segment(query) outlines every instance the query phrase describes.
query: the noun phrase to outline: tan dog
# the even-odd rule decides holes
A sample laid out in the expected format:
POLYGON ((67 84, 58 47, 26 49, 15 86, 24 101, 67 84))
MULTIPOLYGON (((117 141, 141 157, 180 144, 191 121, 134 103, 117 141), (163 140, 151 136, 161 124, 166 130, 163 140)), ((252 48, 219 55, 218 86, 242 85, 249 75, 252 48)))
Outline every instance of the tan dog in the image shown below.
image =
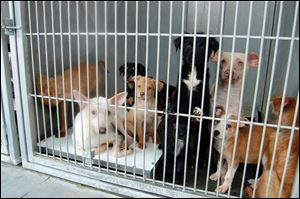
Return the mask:
MULTIPOLYGON (((225 193, 228 189, 234 177, 236 171, 240 163, 244 163, 245 161, 250 127, 242 123, 240 123, 238 131, 238 137, 236 147, 236 151, 234 159, 233 166, 232 165, 233 153, 237 123, 228 121, 226 127, 226 131, 224 132, 225 121, 222 121, 215 125, 214 134, 214 148, 221 154, 222 151, 221 146, 223 137, 225 136, 225 141, 223 153, 223 158, 228 167, 228 170, 224 172, 220 165, 218 161, 218 168, 216 172, 210 176, 210 180, 217 181, 219 172, 226 173, 224 181, 220 187, 215 192, 225 193)), ((263 127, 254 125, 252 129, 252 134, 250 139, 250 143, 248 159, 247 163, 251 164, 255 164, 258 162, 260 146, 262 137, 263 127)), ((222 109, 223 116, 220 118, 224 119, 227 117, 228 120, 236 120, 239 118, 233 115, 224 115, 225 111, 222 109)), ((266 137, 275 130, 267 127, 266 130, 266 137)), ((239 121, 247 121, 247 119, 242 117, 239 121)), ((264 144, 263 151, 265 151, 268 145, 264 144)), ((219 112, 221 110, 216 110, 219 112)))
MULTIPOLYGON (((291 132, 290 130, 284 130, 279 133, 278 141, 274 163, 274 166, 271 175, 271 179, 268 197, 276 198, 279 197, 279 192, 284 170, 285 161, 286 161, 289 143, 290 142, 291 132)), ((294 180, 294 177, 296 169, 299 151, 299 131, 294 132, 293 140, 290 153, 285 177, 281 197, 285 198, 290 197, 291 192, 294 180)), ((265 197, 270 170, 271 165, 276 135, 277 134, 273 133, 269 135, 268 142, 268 146, 267 150, 263 153, 263 163, 264 169, 263 173, 258 180, 257 185, 257 189, 254 197, 265 197)), ((296 98, 286 97, 284 105, 282 121, 282 125, 287 125, 291 126, 293 121, 295 110, 296 102, 296 98)), ((277 123, 279 118, 279 114, 282 98, 280 97, 274 97, 272 100, 272 111, 275 116, 275 123, 277 123)), ((248 197, 252 197, 253 193, 254 179, 249 180, 251 186, 245 187, 245 192, 248 197)), ((299 126, 299 123, 296 124, 299 126)))
MULTIPOLYGON (((233 59, 232 76, 231 87, 229 95, 229 99, 228 114, 238 115, 238 113, 240 102, 241 90, 242 82, 244 67, 247 66, 252 67, 258 67, 259 57, 256 53, 250 52, 247 56, 247 63, 244 63, 245 59, 245 54, 241 53, 233 53, 233 59)), ((228 84, 230 75, 230 70, 231 58, 232 52, 221 52, 220 69, 217 95, 216 98, 216 106, 221 106, 226 107, 226 103, 229 86, 228 84)), ((214 100, 215 88, 215 84, 213 84, 210 90, 211 100, 211 104, 213 105, 214 100)), ((214 106, 211 106, 210 114, 212 115, 213 111, 214 106)), ((213 63, 217 63, 218 58, 212 60, 213 63)), ((241 115, 244 115, 242 110, 241 115)))
MULTIPOLYGON (((135 82, 137 93, 137 99, 133 107, 145 109, 145 101, 146 91, 147 93, 147 98, 146 105, 148 110, 155 110, 155 97, 156 80, 151 78, 147 78, 148 88, 145 88, 146 82, 146 77, 140 76, 135 76, 131 79, 135 82)), ((136 113, 136 128, 138 143, 139 148, 143 148, 144 145, 143 140, 144 115, 144 111, 142 110, 137 110, 136 113)), ((155 140, 154 139, 154 118, 156 117, 155 113, 151 112, 147 112, 146 115, 146 133, 155 140)), ((128 113, 127 118, 127 122, 128 130, 129 130, 128 134, 131 138, 132 139, 134 131, 134 116, 135 110, 130 110, 128 113)), ((158 91, 162 90, 164 85, 163 83, 159 81, 158 84, 158 91)), ((157 139, 157 144, 159 144, 159 142, 157 139)), ((146 141, 148 138, 148 136, 147 137, 146 141)))
MULTIPOLYGON (((81 63, 80 68, 80 82, 79 79, 79 71, 78 64, 74 64, 72 67, 72 72, 69 68, 64 71, 64 76, 56 76, 57 82, 57 98, 63 98, 65 92, 65 99, 71 99, 71 74, 72 76, 72 85, 74 90, 79 90, 79 83, 81 86, 81 93, 84 95, 88 95, 88 82, 89 84, 90 97, 95 96, 96 94, 97 83, 96 80, 96 74, 98 77, 98 93, 101 97, 103 88, 102 84, 103 80, 102 71, 102 66, 104 67, 104 61, 99 61, 98 75, 96 72, 96 64, 92 64, 88 67, 89 73, 89 81, 87 81, 87 66, 85 63, 81 63), (63 89, 63 80, 64 82, 65 89, 63 89)), ((49 97, 48 91, 48 87, 47 76, 43 75, 36 78, 36 86, 38 95, 42 95, 43 91, 43 96, 49 97), (42 86, 42 93, 41 90, 41 84, 42 86)), ((60 127, 60 136, 63 137, 65 136, 65 131, 67 130, 66 119, 64 113, 64 109, 65 109, 64 105, 63 100, 58 100, 59 107, 60 127)), ((49 82, 50 86, 49 87, 50 97, 56 98, 56 84, 55 77, 49 77, 49 82)), ((49 99, 47 98, 41 99, 41 103, 44 103, 44 105, 49 105, 49 99)), ((50 102, 51 106, 56 106, 56 99, 51 99, 50 102)))

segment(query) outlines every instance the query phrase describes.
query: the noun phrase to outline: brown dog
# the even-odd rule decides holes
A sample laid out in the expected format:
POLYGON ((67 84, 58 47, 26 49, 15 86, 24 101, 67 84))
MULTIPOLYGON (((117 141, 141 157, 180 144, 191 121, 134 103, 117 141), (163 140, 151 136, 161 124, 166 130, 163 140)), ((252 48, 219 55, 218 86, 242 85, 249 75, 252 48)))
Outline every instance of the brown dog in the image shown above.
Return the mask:
MULTIPOLYGON (((145 89, 146 81, 146 77, 140 76, 134 76, 132 79, 135 83, 137 90, 137 99, 133 107, 145 109, 145 101, 146 91, 147 93, 147 98, 146 105, 148 110, 155 110, 155 97, 156 80, 151 78, 147 78, 148 87, 146 88, 145 89)), ((142 110, 137 110, 136 113, 136 128, 137 132, 138 146, 142 149, 144 145, 143 141, 144 135, 143 137, 144 115, 144 111, 142 110)), ((154 141, 154 118, 156 117, 155 113, 151 112, 147 112, 146 115, 146 128, 147 138, 147 140, 149 136, 153 138, 154 141)), ((127 119, 127 124, 129 132, 129 136, 133 137, 134 129, 134 116, 135 110, 131 110, 128 112, 127 119)), ((158 91, 160 92, 163 88, 164 84, 163 83, 159 81, 158 84, 158 91)), ((157 139, 157 144, 159 144, 159 142, 157 139)))
MULTIPOLYGON (((286 162, 287 155, 291 134, 291 130, 284 130, 279 133, 278 141, 272 174, 270 170, 269 170, 271 166, 274 147, 276 137, 275 133, 270 134, 268 138, 267 149, 263 154, 263 163, 264 169, 263 173, 258 180, 257 185, 257 189, 254 197, 265 197, 269 175, 271 174, 271 179, 268 197, 276 198, 279 197, 279 192, 284 170, 285 160, 286 162)), ((290 197, 291 192, 294 180, 294 176, 296 169, 299 151, 299 132, 295 131, 293 136, 293 140, 287 166, 286 175, 284 179, 283 189, 281 196, 285 198, 290 197)), ((294 116, 296 103, 296 98, 286 97, 285 100, 282 118, 282 125, 292 125, 293 120, 294 116)), ((275 123, 278 123, 280 109, 282 98, 280 97, 274 97, 272 100, 272 111, 275 117, 275 123)), ((254 180, 249 180, 251 186, 245 187, 245 192, 248 197, 252 197, 253 193, 254 180)), ((299 126, 299 123, 296 124, 299 126)))
MULTIPOLYGON (((57 88, 57 97, 61 98, 65 97, 67 99, 71 99, 71 75, 72 77, 72 83, 73 89, 80 90, 78 85, 81 85, 81 93, 84 95, 88 95, 88 82, 89 84, 90 97, 96 96, 96 91, 97 85, 96 76, 98 76, 98 93, 101 97, 103 88, 102 83, 103 79, 101 66, 105 67, 103 61, 99 61, 98 75, 96 72, 96 64, 90 64, 88 68, 86 63, 81 63, 80 68, 80 82, 79 79, 79 71, 78 64, 72 65, 72 72, 69 68, 64 71, 64 76, 56 76, 57 82, 56 82, 54 77, 49 77, 49 82, 50 86, 49 87, 50 97, 54 97, 50 101, 51 106, 56 106, 56 99, 54 99, 56 96, 56 86, 57 88), (89 77, 87 81, 87 67, 89 72, 89 77), (63 87, 63 80, 64 82, 64 90, 63 87)), ((42 95, 42 92, 44 97, 49 97, 48 91, 48 87, 47 76, 43 75, 36 78, 37 95, 42 95), (40 89, 42 84, 42 90, 40 89)), ((64 137, 67 129, 66 120, 64 112, 66 107, 64 105, 63 100, 58 99, 59 106, 60 128, 60 136, 64 137)), ((49 98, 41 98, 41 103, 44 103, 44 105, 49 105, 49 98)))

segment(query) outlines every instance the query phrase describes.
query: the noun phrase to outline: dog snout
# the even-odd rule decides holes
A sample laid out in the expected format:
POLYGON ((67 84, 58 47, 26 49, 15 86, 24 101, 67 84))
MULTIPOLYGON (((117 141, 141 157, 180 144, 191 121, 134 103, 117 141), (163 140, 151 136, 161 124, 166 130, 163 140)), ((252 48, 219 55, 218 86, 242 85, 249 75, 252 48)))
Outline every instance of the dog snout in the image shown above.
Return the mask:
POLYGON ((99 134, 105 134, 106 132, 106 128, 103 127, 99 129, 99 134))
POLYGON ((145 96, 145 92, 140 92, 140 96, 143 96, 141 97, 145 96))
POLYGON ((218 136, 220 133, 220 131, 218 130, 214 130, 214 136, 218 136))

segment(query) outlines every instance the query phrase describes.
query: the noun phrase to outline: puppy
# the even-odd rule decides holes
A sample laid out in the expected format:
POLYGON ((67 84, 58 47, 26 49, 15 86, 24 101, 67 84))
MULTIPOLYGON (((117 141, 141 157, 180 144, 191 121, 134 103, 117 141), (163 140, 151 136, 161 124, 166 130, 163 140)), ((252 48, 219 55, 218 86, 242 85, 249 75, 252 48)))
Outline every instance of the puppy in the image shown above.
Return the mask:
MULTIPOLYGON (((222 171, 222 169, 218 161, 218 166, 217 171, 210 176, 210 180, 217 181, 220 173, 226 173, 225 176, 224 181, 220 187, 214 191, 221 193, 225 193, 228 189, 234 177, 236 171, 240 163, 244 163, 245 161, 247 147, 249 136, 249 131, 250 127, 242 123, 239 124, 238 135, 236 147, 236 153, 235 153, 233 165, 232 166, 233 153, 237 123, 233 122, 227 121, 225 133, 224 130, 225 120, 223 120, 216 124, 214 130, 214 147, 221 155, 222 151, 222 139, 225 139, 223 154, 223 158, 228 169, 226 172, 222 171)), ((257 164, 258 160, 261 141, 262 137, 263 127, 254 125, 252 129, 252 134, 250 140, 249 152, 248 159, 247 163, 252 164, 257 164)), ((267 149, 268 137, 270 134, 274 132, 274 128, 270 128, 266 127, 266 135, 263 150, 264 151, 267 149)), ((223 107, 222 112, 223 114, 221 118, 231 120, 236 120, 239 118, 237 116, 229 114, 230 115, 224 115, 225 112, 223 107)), ((240 121, 247 121, 247 119, 241 116, 240 121)), ((219 110, 216 111, 220 112, 219 110)))
MULTIPOLYGON (((101 67, 104 67, 104 61, 99 62, 98 74, 96 74, 96 64, 92 64, 88 67, 85 63, 81 63, 80 68, 80 82, 79 79, 79 69, 77 64, 72 65, 72 72, 69 68, 64 71, 64 76, 56 76, 57 82, 56 82, 54 77, 49 77, 49 87, 50 97, 56 97, 56 83, 57 85, 57 98, 63 98, 65 92, 65 98, 70 100, 71 96, 71 75, 72 77, 73 89, 79 90, 79 81, 81 85, 81 90, 82 94, 87 95, 88 93, 88 88, 87 86, 89 82, 89 85, 90 96, 96 96, 97 81, 96 76, 98 76, 98 93, 101 97, 103 88, 103 80, 102 71, 101 67), (87 81, 87 68, 89 71, 89 78, 87 81), (63 80, 64 82, 65 88, 63 88, 63 80)), ((35 78, 36 83, 37 94, 49 97, 48 88, 47 76, 43 75, 35 78)), ((65 107, 64 106, 63 100, 58 100, 59 110, 60 124, 60 128, 59 132, 61 137, 65 137, 65 132, 67 128, 65 116, 64 111, 65 107)), ((48 98, 41 98, 41 103, 45 103, 43 104, 46 105, 56 106, 56 99, 49 100, 48 98)))
MULTIPOLYGON (((210 107, 209 94, 209 72, 207 68, 204 96, 202 96, 202 92, 204 76, 205 55, 206 47, 208 47, 208 55, 207 60, 212 59, 216 56, 219 46, 218 42, 213 38, 209 38, 209 44, 206 43, 206 38, 197 37, 195 44, 195 57, 193 54, 193 37, 184 37, 182 45, 181 44, 181 38, 174 39, 174 43, 176 50, 183 48, 183 64, 181 68, 181 78, 176 90, 172 95, 169 101, 168 112, 177 113, 177 101, 178 91, 180 95, 179 113, 189 113, 189 102, 190 92, 193 92, 191 107, 191 112, 196 106, 201 107, 202 98, 204 97, 204 102, 203 111, 204 115, 208 116, 210 107), (191 73, 193 58, 194 57, 194 70, 193 77, 191 73), (179 84, 181 84, 181 89, 179 90, 179 84)), ((189 166, 195 163, 199 130, 199 123, 191 121, 189 136, 190 134, 189 142, 186 143, 186 139, 188 119, 187 117, 179 116, 178 127, 178 131, 177 154, 174 154, 176 125, 176 115, 168 115, 167 126, 167 163, 169 164, 166 175, 167 179, 171 180, 173 173, 173 160, 175 156, 177 156, 176 173, 176 183, 181 184, 183 183, 184 157, 186 144, 189 146, 189 166)), ((207 157, 207 148, 208 150, 207 140, 209 140, 208 133, 208 124, 206 120, 203 119, 201 135, 200 161, 199 165, 203 167, 207 157)), ((165 116, 163 116, 158 127, 158 133, 161 143, 160 148, 165 149, 165 116)))
MULTIPOLYGON (((134 81, 136 86, 137 86, 137 99, 134 105, 134 107, 139 108, 145 108, 145 100, 146 100, 147 109, 154 110, 155 110, 155 99, 154 95, 155 95, 156 82, 155 80, 151 78, 147 78, 147 88, 145 88, 146 82, 146 77, 138 76, 134 76, 132 80, 134 81), (146 94, 147 91, 147 99, 145 99, 146 94)), ((144 111, 140 110, 136 110, 136 125, 138 144, 139 148, 143 148, 144 147, 143 138, 144 115, 144 111)), ((148 112, 146 116, 146 126, 147 124, 146 130, 147 134, 150 134, 150 137, 154 138, 154 118, 156 117, 155 113, 151 112, 148 112)), ((127 124, 129 132, 130 137, 133 137, 134 129, 134 116, 135 110, 130 110, 128 113, 127 120, 127 124)), ((159 81, 158 84, 158 91, 162 90, 164 85, 163 83, 159 81)))
MULTIPOLYGON (((271 179, 270 188, 267 196, 275 198, 279 197, 279 191, 281 182, 283 177, 284 167, 287 156, 288 148, 290 140, 291 134, 291 130, 282 130, 279 135, 274 164, 273 170, 271 174, 270 170, 276 136, 275 133, 269 135, 268 141, 268 145, 267 149, 263 154, 263 162, 264 170, 262 174, 259 178, 257 184, 257 189, 255 193, 255 197, 265 197, 269 175, 271 175, 271 179)), ((291 192, 294 180, 295 173, 298 159, 299 149, 299 131, 295 131, 293 136, 293 140, 290 153, 285 177, 281 197, 286 198, 290 197, 291 192)), ((291 126, 293 121, 295 111, 296 103, 296 99, 291 97, 286 97, 285 100, 282 118, 282 125, 287 125, 291 126)), ((275 123, 277 123, 279 118, 279 114, 282 98, 280 97, 273 97, 272 102, 272 111, 274 115, 275 119, 275 123)), ((252 197, 253 195, 254 179, 249 180, 250 186, 245 187, 245 192, 248 197, 252 197)), ((295 124, 299 127, 299 123, 295 124)))
MULTIPOLYGON (((127 106, 128 106, 132 107, 135 102, 134 103, 135 97, 135 85, 133 80, 132 82, 132 77, 135 76, 135 63, 127 63, 127 77, 125 77, 125 65, 120 66, 119 69, 120 74, 123 78, 127 80, 127 90, 128 94, 127 99, 127 106)), ((162 90, 158 92, 157 107, 158 110, 164 110, 166 106, 166 93, 167 89, 166 84, 165 82, 161 81, 164 85, 163 89, 162 90)), ((137 76, 145 76, 145 66, 139 63, 137 65, 137 76)), ((167 96, 171 96, 172 94, 176 89, 174 86, 170 85, 169 86, 169 95, 167 96)), ((154 77, 149 77, 152 78, 154 77)))
MULTIPOLYGON (((80 112, 76 115, 75 120, 74 128, 75 138, 76 139, 72 141, 76 144, 76 148, 85 151, 92 151, 98 154, 104 151, 108 148, 108 144, 113 144, 112 153, 113 156, 116 156, 117 152, 119 157, 125 156, 125 150, 121 150, 120 146, 121 146, 123 140, 123 136, 119 134, 117 140, 114 128, 111 124, 111 121, 107 121, 108 123, 108 130, 106 124, 106 98, 103 97, 93 98, 90 100, 84 95, 79 93, 77 90, 73 90, 74 98, 79 101, 77 102, 80 106, 80 112), (108 137, 108 143, 106 142, 108 137), (87 104, 90 103, 90 105, 87 104)), ((116 105, 120 105, 124 103, 126 99, 127 94, 123 92, 116 95, 109 99, 108 100, 109 105, 111 104, 116 105)), ((129 154, 133 151, 131 149, 126 152, 129 154)), ((111 115, 111 111, 108 109, 108 115, 111 115)))
MULTIPOLYGON (((242 82, 244 67, 248 66, 249 67, 253 68, 258 66, 259 56, 255 53, 251 52, 246 55, 242 53, 233 53, 233 65, 232 70, 231 89, 229 95, 229 99, 228 114, 238 115, 239 108, 240 102, 241 90, 242 82), (244 62, 247 55, 247 63, 244 62)), ((221 106, 226 107, 226 103, 229 86, 230 70, 231 58, 232 52, 222 52, 221 54, 219 79, 218 83, 218 87, 216 99, 216 106, 221 106)), ((210 91, 211 99, 211 104, 213 104, 214 100, 215 88, 215 84, 213 84, 210 91)), ((217 56, 212 60, 213 64, 218 62, 218 58, 217 56)), ((214 107, 211 107, 210 115, 212 115, 214 107)), ((242 109, 241 115, 244 115, 242 109)))

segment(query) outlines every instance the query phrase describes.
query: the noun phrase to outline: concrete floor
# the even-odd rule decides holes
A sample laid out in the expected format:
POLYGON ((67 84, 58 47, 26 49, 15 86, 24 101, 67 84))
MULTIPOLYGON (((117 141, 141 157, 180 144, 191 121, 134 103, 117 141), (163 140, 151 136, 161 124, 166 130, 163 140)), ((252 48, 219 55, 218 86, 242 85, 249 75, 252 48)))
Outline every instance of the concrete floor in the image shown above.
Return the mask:
POLYGON ((14 166, 1 162, 1 198, 65 198, 119 198, 119 196, 101 191, 88 187, 70 182, 43 174, 25 169, 20 166, 14 166))

